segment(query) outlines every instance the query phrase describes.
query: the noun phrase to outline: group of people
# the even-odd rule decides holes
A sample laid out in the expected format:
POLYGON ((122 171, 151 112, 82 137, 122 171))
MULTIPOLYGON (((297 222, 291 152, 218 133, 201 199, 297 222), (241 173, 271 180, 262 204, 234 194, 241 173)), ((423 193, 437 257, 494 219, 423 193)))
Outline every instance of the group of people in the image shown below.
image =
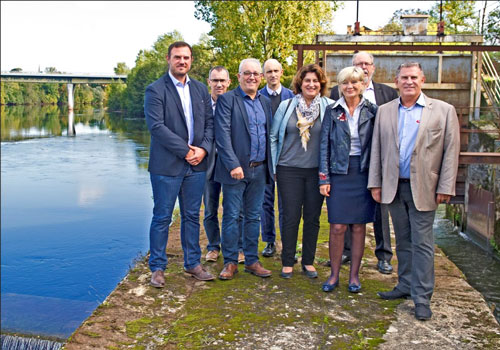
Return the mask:
POLYGON ((352 64, 337 73, 338 85, 332 89, 330 98, 326 97, 327 79, 324 70, 317 64, 303 66, 293 78, 292 91, 281 85, 282 66, 276 59, 269 59, 263 64, 252 58, 241 60, 237 75, 239 86, 229 92, 230 75, 226 67, 216 66, 210 70, 207 82, 211 92, 201 83, 187 76, 193 61, 191 46, 184 42, 175 42, 167 49, 168 72, 146 88, 144 110, 151 137, 149 168, 153 192, 154 208, 150 231, 150 253, 151 285, 160 288, 165 285, 164 271, 167 265, 166 245, 173 212, 177 199, 181 218, 181 242, 184 253, 184 271, 199 280, 208 281, 216 278, 201 264, 199 216, 202 198, 205 206, 204 225, 208 240, 206 261, 216 261, 222 251, 224 266, 218 277, 222 280, 231 280, 238 271, 238 263, 244 263, 244 271, 265 278, 273 274, 259 262, 258 245, 260 233, 266 245, 261 255, 272 256, 275 252, 274 196, 277 191, 281 240, 281 278, 292 278, 300 223, 303 219, 301 264, 303 273, 311 279, 318 276, 314 263, 323 202, 326 198, 330 226, 329 247, 331 274, 321 289, 331 293, 338 285, 341 264, 351 261, 348 291, 356 294, 361 291, 359 272, 365 244, 366 223, 373 222, 376 242, 377 269, 382 273, 392 273, 389 211, 394 225, 398 263, 398 284, 390 291, 377 293, 382 299, 412 298, 415 303, 415 317, 420 320, 431 319, 430 301, 434 286, 434 251, 432 225, 437 204, 448 201, 455 193, 459 148, 459 129, 455 109, 445 102, 429 98, 421 90, 426 78, 419 62, 405 62, 396 71, 395 84, 399 91, 371 81, 375 69, 373 56, 365 51, 353 55, 352 64), (221 228, 217 216, 221 191, 223 212, 221 228), (267 85, 259 90, 263 76, 267 85))

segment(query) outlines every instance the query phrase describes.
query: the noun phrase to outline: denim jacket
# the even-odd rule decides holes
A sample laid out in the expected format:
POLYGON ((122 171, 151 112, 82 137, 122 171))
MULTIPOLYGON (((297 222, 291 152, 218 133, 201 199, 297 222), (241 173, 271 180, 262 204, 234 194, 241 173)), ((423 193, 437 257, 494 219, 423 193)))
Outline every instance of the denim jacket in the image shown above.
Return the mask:
MULTIPOLYGON (((281 152, 283 145, 286 129, 289 119, 298 103, 298 98, 294 97, 291 101, 287 100, 281 102, 273 118, 270 136, 271 151, 273 171, 276 175, 276 168, 281 152)), ((323 120, 327 106, 336 102, 327 97, 323 96, 320 102, 320 119, 323 123, 323 120)))
MULTIPOLYGON (((330 173, 337 174, 348 174, 349 156, 351 148, 351 142, 349 124, 345 116, 341 117, 345 110, 342 106, 337 104, 328 106, 325 112, 325 116, 322 124, 320 148, 319 177, 319 185, 330 184, 330 173)), ((367 171, 369 167, 372 135, 373 131, 375 118, 378 107, 365 99, 361 108, 358 126, 359 135, 361 147, 360 171, 367 171)))

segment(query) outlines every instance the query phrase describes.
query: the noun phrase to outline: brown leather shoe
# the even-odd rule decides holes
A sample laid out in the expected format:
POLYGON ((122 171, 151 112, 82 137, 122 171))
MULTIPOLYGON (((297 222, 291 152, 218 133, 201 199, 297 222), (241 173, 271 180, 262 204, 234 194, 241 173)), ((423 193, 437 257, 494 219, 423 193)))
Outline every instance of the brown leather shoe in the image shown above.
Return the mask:
POLYGON ((244 271, 256 275, 256 276, 265 278, 266 277, 270 277, 272 273, 271 271, 264 268, 260 262, 261 261, 256 261, 256 262, 250 265, 245 265, 245 267, 244 271))
POLYGON ((238 262, 239 264, 243 264, 245 261, 245 257, 244 253, 240 251, 238 254, 238 262))
POLYGON ((210 250, 206 255, 205 260, 208 262, 216 262, 219 256, 219 251, 217 250, 210 250))
POLYGON ((238 271, 238 268, 237 264, 233 263, 226 263, 223 269, 219 275, 219 279, 224 280, 231 280, 238 271))
POLYGON ((189 274, 193 277, 199 280, 204 281, 208 281, 216 279, 213 275, 208 272, 199 264, 195 268, 191 269, 185 269, 185 272, 189 274))
POLYGON ((164 271, 160 269, 153 272, 152 275, 150 283, 150 285, 156 288, 163 288, 165 284, 164 271))

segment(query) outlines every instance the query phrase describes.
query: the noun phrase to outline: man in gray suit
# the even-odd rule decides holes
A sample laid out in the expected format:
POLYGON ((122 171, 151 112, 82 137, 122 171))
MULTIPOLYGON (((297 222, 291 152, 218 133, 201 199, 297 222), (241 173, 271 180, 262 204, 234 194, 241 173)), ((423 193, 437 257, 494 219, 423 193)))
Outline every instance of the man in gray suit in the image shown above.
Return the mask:
POLYGON ((415 304, 415 317, 419 320, 426 320, 431 318, 430 300, 434 290, 434 238, 432 228, 436 209, 438 204, 449 201, 454 196, 460 146, 459 125, 454 107, 442 101, 429 98, 420 91, 426 79, 420 64, 416 62, 407 62, 399 66, 395 81, 400 93, 400 98, 379 107, 374 127, 368 185, 374 199, 379 203, 388 204, 392 219, 396 237, 396 252, 398 259, 398 284, 390 291, 377 293, 382 298, 388 300, 411 297, 415 304))
MULTIPOLYGON (((373 55, 371 53, 360 51, 353 55, 352 60, 352 65, 361 68, 364 72, 367 79, 367 86, 363 94, 364 97, 378 106, 380 106, 397 98, 398 94, 393 88, 384 84, 374 82, 372 78, 376 68, 373 55)), ((394 271, 390 261, 393 255, 391 243, 388 208, 377 204, 375 211, 375 219, 373 224, 375 240, 376 241, 375 254, 378 260, 377 269, 384 274, 390 274, 394 271)), ((342 263, 347 263, 350 259, 351 233, 349 227, 345 234, 344 249, 342 256, 342 263)), ((330 97, 334 100, 339 100, 338 85, 332 88, 330 97)))

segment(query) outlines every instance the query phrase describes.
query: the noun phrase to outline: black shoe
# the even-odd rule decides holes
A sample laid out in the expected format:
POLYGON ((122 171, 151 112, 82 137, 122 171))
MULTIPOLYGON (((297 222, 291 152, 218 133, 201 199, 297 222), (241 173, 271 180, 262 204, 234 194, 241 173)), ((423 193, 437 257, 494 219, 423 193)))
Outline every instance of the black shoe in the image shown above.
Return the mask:
POLYGON ((317 271, 312 271, 306 270, 308 269, 304 266, 302 266, 302 270, 307 277, 313 279, 313 278, 317 278, 318 276, 318 275, 317 271))
POLYGON ((276 250, 276 247, 274 242, 268 242, 266 246, 263 250, 262 252, 262 256, 267 257, 271 257, 275 254, 276 250))
POLYGON ((282 271, 281 270, 280 277, 281 277, 285 279, 290 279, 292 277, 293 273, 293 271, 287 273, 282 271))
POLYGON ((377 264, 377 267, 380 273, 385 274, 390 274, 393 272, 393 268, 389 262, 384 260, 379 260, 377 264))
POLYGON ((410 294, 406 293, 404 293, 395 288, 393 290, 385 292, 377 292, 377 295, 383 299, 388 300, 402 299, 406 299, 410 297, 410 294))
POLYGON ((425 320, 429 320, 432 316, 432 312, 429 305, 425 304, 424 304, 419 303, 415 304, 415 318, 422 321, 425 320))
MULTIPOLYGON (((351 260, 349 256, 345 255, 342 255, 341 263, 342 265, 347 264, 351 260)), ((331 262, 332 261, 328 260, 325 265, 328 267, 331 267, 331 262)))
POLYGON ((342 265, 346 264, 351 261, 351 260, 350 256, 346 255, 343 254, 342 256, 341 263, 342 265))

